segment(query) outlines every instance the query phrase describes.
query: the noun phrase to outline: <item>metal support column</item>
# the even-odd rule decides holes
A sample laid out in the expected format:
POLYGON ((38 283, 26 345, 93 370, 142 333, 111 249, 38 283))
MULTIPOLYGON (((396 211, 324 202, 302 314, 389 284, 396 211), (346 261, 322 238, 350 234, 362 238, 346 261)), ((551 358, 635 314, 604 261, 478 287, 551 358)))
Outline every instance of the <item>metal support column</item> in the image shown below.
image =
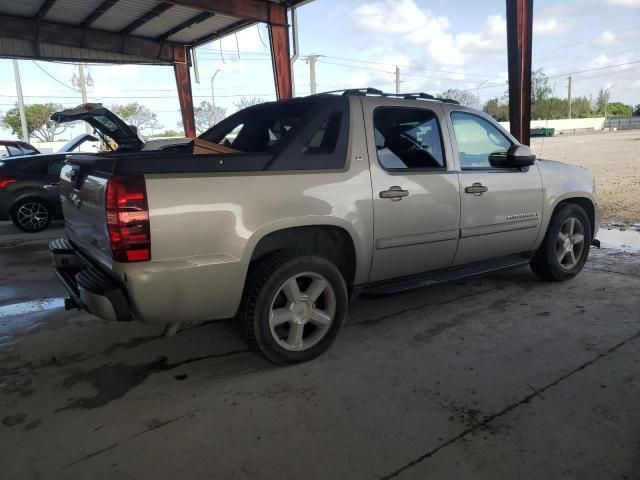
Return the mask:
POLYGON ((284 99, 292 98, 292 81, 290 57, 290 51, 287 18, 287 10, 284 4, 269 3, 269 37, 277 99, 284 99))
POLYGON ((506 0, 507 20, 508 75, 509 79, 509 109, 510 131, 521 143, 529 145, 530 140, 531 88, 532 37, 533 0, 506 0))
POLYGON ((175 72, 176 83, 183 123, 184 131, 186 137, 195 137, 196 135, 193 100, 189 68, 189 65, 185 58, 185 62, 178 62, 174 63, 174 74, 175 72))

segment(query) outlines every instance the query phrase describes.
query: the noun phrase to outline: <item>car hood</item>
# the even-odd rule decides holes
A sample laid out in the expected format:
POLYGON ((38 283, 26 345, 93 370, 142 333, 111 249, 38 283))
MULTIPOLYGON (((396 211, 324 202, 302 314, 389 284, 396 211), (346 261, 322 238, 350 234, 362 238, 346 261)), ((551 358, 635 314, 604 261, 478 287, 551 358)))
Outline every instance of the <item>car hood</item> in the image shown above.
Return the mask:
POLYGON ((55 113, 51 116, 51 120, 60 123, 67 123, 81 120, 90 124, 96 131, 113 139, 118 145, 118 151, 140 151, 145 144, 145 140, 140 135, 135 127, 128 125, 119 117, 99 103, 86 103, 70 109, 66 109, 55 113))

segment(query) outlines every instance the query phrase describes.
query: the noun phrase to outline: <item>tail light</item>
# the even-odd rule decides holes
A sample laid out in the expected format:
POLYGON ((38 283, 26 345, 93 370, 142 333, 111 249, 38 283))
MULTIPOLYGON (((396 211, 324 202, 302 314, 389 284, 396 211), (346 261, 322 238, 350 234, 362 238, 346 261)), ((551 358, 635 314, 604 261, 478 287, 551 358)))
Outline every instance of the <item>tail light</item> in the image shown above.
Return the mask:
POLYGON ((148 204, 144 177, 140 175, 122 176, 116 175, 109 179, 106 189, 106 213, 107 225, 113 260, 120 262, 134 262, 150 260, 150 230, 148 204))
POLYGON ((12 183, 16 182, 16 179, 12 178, 9 178, 0 176, 0 188, 3 188, 12 183))

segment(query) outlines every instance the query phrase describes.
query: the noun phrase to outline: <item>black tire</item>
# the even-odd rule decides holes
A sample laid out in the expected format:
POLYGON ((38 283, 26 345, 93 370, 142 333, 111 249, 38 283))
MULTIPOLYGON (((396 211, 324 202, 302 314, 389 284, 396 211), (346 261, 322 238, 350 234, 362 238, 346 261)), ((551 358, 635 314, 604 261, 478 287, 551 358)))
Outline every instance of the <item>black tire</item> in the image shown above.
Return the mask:
MULTIPOLYGON (((255 264, 249 273, 242 301, 237 316, 238 325, 244 339, 251 348, 258 351, 268 360, 277 364, 290 364, 308 361, 324 353, 333 342, 344 322, 348 308, 348 296, 346 283, 338 268, 331 262, 324 258, 304 253, 287 252, 271 255, 255 264), (271 308, 279 299, 288 302, 283 290, 286 284, 293 279, 297 285, 305 281, 306 274, 317 275, 320 280, 325 280, 330 289, 326 287, 317 302, 325 302, 325 295, 331 295, 331 308, 334 312, 332 322, 325 328, 316 327, 312 320, 308 319, 309 326, 303 324, 301 337, 307 331, 307 338, 311 338, 314 334, 319 338, 314 345, 311 339, 309 348, 293 351, 283 347, 284 337, 277 340, 274 335, 279 335, 275 330, 281 328, 290 329, 295 327, 287 321, 274 329, 274 334, 270 325, 271 308)), ((295 303, 289 303, 283 308, 293 312, 295 303)), ((316 301, 312 301, 311 312, 316 310, 316 301)), ((306 289, 302 296, 308 294, 306 289)))
POLYGON ((533 271, 541 278, 548 281, 564 281, 575 277, 582 269, 588 258, 592 235, 592 229, 588 216, 582 207, 576 204, 566 203, 560 205, 551 220, 544 239, 530 264, 533 271), (563 244, 559 236, 562 229, 572 218, 578 221, 582 227, 584 240, 579 255, 572 254, 576 260, 575 265, 566 266, 562 264, 558 257, 557 249, 563 244))
POLYGON ((28 198, 17 201, 11 208, 11 219, 15 226, 22 231, 29 233, 37 233, 47 228, 51 223, 53 215, 53 211, 50 205, 45 200, 38 198, 28 198), (30 219, 26 212, 28 211, 32 212, 30 219))

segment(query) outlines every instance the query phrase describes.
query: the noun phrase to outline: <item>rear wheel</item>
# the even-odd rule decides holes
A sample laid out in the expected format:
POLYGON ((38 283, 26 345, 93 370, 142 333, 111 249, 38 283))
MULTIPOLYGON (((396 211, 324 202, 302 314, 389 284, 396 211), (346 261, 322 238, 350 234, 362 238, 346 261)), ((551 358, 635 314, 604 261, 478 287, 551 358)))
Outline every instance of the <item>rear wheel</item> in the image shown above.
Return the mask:
POLYGON ((38 232, 47 228, 51 222, 53 213, 50 207, 45 201, 35 198, 19 200, 12 208, 11 213, 11 217, 14 224, 17 228, 25 232, 32 233, 38 232))
POLYGON ((270 361, 279 364, 287 364, 308 361, 318 356, 327 350, 337 335, 346 317, 348 297, 346 284, 338 268, 325 258, 310 255, 289 253, 272 256, 258 263, 250 272, 238 316, 239 327, 246 342, 253 348, 258 350, 270 361))
POLYGON ((567 203, 560 206, 551 221, 542 244, 531 262, 532 271, 545 280, 560 281, 571 279, 581 271, 588 257, 592 233, 589 219, 583 208, 575 204, 567 203))

